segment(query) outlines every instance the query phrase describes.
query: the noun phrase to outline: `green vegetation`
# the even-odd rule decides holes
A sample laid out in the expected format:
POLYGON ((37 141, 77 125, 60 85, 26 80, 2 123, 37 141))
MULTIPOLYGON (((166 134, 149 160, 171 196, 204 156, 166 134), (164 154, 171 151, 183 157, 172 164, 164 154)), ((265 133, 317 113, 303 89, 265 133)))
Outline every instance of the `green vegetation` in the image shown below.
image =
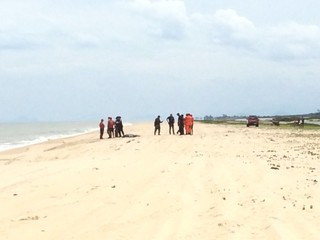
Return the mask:
POLYGON ((244 125, 245 123, 245 122, 230 120, 194 120, 197 122, 209 124, 223 124, 238 125, 244 125))
POLYGON ((284 129, 295 128, 309 130, 320 130, 320 125, 316 124, 306 123, 303 125, 298 125, 290 123, 288 124, 280 124, 280 127, 284 129))
MULTIPOLYGON (((320 125, 318 124, 310 123, 306 123, 298 125, 294 123, 291 121, 280 121, 280 122, 279 126, 273 125, 271 121, 269 120, 260 120, 259 127, 266 128, 271 128, 290 129, 296 129, 315 130, 320 130, 320 125)), ((242 126, 246 127, 246 123, 245 119, 237 120, 228 120, 217 119, 213 120, 196 120, 196 122, 207 124, 227 125, 233 125, 242 126)), ((251 126, 251 128, 256 128, 253 126, 251 126)), ((309 118, 308 121, 310 121, 309 118)))
MULTIPOLYGON (((260 120, 259 127, 265 127, 285 129, 295 128, 297 129, 316 130, 320 129, 320 109, 315 113, 302 114, 290 115, 285 115, 263 116, 258 116, 260 120), (272 123, 280 123, 278 125, 272 123)), ((198 122, 208 124, 215 124, 236 125, 240 126, 242 125, 246 127, 247 121, 247 116, 229 116, 225 114, 218 117, 214 117, 210 115, 203 117, 203 120, 195 120, 198 122)))

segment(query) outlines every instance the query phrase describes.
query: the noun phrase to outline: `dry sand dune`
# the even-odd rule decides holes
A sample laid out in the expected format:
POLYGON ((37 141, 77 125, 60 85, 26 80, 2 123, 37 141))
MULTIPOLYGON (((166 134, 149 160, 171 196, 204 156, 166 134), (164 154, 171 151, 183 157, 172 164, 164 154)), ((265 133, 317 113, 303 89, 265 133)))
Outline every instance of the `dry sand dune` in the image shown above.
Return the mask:
POLYGON ((298 129, 285 130, 274 128, 247 128, 243 126, 210 125, 196 124, 193 136, 168 135, 167 126, 162 123, 162 136, 154 136, 152 123, 131 125, 125 129, 126 133, 140 134, 138 138, 98 139, 98 132, 70 138, 62 139, 0 153, 0 233, 1 239, 63 239, 90 240, 101 239, 120 240, 124 239, 137 240, 171 239, 173 240, 204 239, 319 239, 320 231, 320 189, 319 185, 320 163, 320 132, 298 129))

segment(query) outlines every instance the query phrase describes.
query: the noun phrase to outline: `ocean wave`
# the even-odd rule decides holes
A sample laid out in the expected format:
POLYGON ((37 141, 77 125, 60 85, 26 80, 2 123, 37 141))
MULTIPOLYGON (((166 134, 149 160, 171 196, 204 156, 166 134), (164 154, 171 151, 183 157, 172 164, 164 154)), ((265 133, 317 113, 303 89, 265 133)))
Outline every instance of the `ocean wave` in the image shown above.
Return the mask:
POLYGON ((55 123, 49 122, 51 123, 24 123, 0 124, 0 151, 3 151, 22 147, 40 143, 45 142, 51 140, 69 137, 75 136, 91 132, 98 130, 96 122, 92 122, 84 123, 83 122, 61 123, 62 122, 55 123))

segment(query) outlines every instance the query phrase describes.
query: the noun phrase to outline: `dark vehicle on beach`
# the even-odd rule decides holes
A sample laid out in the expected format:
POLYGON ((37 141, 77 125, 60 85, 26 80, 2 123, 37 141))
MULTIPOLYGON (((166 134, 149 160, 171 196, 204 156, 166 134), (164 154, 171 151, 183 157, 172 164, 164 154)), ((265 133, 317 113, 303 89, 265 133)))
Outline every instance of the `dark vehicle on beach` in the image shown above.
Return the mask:
POLYGON ((247 120, 247 127, 251 126, 255 126, 258 127, 259 125, 259 118, 257 116, 253 115, 252 115, 248 117, 247 120))

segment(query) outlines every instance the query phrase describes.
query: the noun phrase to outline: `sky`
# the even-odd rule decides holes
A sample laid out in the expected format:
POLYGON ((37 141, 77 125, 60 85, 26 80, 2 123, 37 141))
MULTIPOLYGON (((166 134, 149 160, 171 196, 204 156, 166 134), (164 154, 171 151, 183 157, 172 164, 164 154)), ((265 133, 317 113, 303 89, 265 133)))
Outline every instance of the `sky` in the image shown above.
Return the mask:
POLYGON ((320 66, 320 1, 316 0, 258 0, 94 0, 0 0, 0 122, 29 121, 66 121, 95 120, 120 115, 126 121, 153 120, 158 114, 164 119, 171 113, 191 113, 196 117, 230 115, 274 115, 316 112, 320 109, 320 66))

